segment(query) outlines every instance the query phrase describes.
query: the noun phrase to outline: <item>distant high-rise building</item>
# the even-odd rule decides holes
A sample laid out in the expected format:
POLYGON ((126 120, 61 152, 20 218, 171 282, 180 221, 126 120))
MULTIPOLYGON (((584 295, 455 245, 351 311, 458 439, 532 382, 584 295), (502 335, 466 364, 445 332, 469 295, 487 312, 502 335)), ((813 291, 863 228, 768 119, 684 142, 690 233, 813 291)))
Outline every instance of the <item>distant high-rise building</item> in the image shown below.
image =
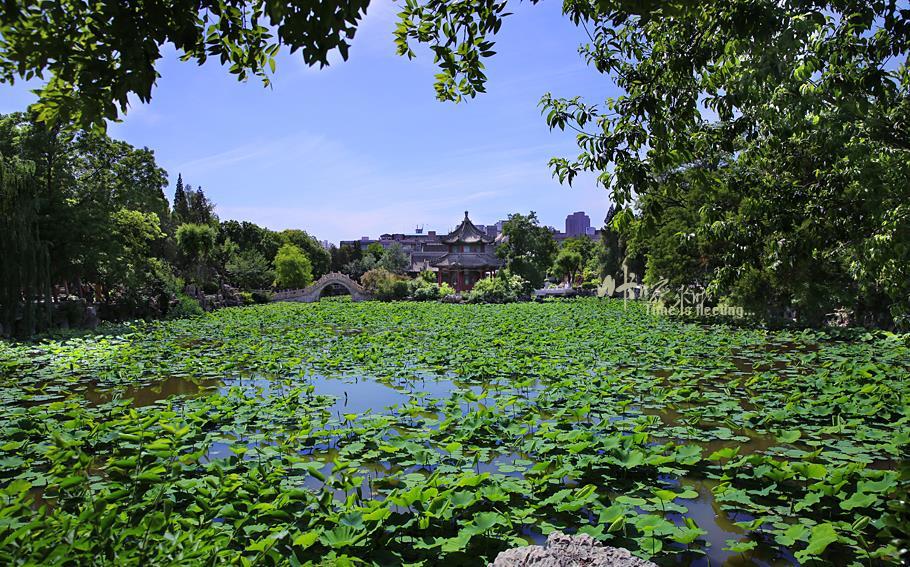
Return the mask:
POLYGON ((591 226, 590 221, 590 217, 582 211, 578 211, 571 214, 566 217, 565 226, 565 232, 568 237, 572 237, 586 235, 588 230, 591 226))

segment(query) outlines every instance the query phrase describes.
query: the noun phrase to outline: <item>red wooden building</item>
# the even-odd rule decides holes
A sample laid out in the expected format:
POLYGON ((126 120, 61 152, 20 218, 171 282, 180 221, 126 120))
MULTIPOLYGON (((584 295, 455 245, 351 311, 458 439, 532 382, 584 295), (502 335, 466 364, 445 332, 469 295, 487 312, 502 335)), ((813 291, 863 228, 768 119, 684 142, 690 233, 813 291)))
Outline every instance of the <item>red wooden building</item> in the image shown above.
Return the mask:
POLYGON ((465 210, 465 217, 461 224, 447 236, 442 239, 442 243, 448 246, 448 252, 432 264, 437 270, 437 279, 440 284, 444 282, 452 286, 458 292, 468 291, 473 288, 474 284, 482 278, 494 275, 503 263, 493 253, 494 239, 488 236, 473 224, 465 210))

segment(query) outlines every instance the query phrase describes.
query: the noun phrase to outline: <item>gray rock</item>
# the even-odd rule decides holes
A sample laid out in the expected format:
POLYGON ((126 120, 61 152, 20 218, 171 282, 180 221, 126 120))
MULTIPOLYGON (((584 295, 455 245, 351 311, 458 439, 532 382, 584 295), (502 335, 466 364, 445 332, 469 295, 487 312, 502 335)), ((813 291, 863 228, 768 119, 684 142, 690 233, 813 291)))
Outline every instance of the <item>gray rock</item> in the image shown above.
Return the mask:
POLYGON ((85 309, 82 325, 86 328, 94 330, 99 324, 99 319, 96 306, 87 306, 85 309))
POLYGON ((500 553, 490 567, 657 567, 654 563, 633 556, 627 549, 621 548, 606 547, 590 536, 585 534, 570 536, 557 532, 550 534, 544 546, 535 545, 508 550, 500 553))

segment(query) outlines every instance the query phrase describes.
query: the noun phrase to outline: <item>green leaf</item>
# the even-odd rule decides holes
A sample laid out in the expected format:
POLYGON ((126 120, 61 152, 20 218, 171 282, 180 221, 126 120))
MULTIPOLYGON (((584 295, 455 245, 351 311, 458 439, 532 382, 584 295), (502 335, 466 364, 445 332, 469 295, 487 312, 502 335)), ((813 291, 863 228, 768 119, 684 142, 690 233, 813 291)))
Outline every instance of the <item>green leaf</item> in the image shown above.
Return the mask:
POLYGON ((293 541, 293 545, 297 547, 301 547, 302 549, 306 549, 312 546, 316 542, 319 537, 319 532, 317 531, 301 532, 293 541))
POLYGON ((659 539, 655 537, 645 537, 637 540, 639 542, 639 546, 641 550, 650 555, 656 555, 662 551, 663 547, 663 542, 659 539))
POLYGON ((805 497, 794 505, 794 511, 799 512, 805 509, 808 509, 812 507, 816 504, 820 502, 821 498, 820 494, 816 492, 808 492, 805 497))
POLYGON ((823 553, 829 545, 838 541, 839 539, 834 525, 830 523, 824 523, 815 526, 812 528, 808 543, 808 547, 804 550, 795 554, 796 558, 801 562, 812 556, 817 556, 823 553))
POLYGON ((872 494, 867 494, 858 492, 853 494, 848 499, 840 501, 840 507, 845 510, 849 511, 858 508, 863 508, 868 507, 877 502, 879 496, 872 494))
POLYGON ((755 549, 757 542, 752 540, 744 541, 739 541, 731 539, 725 540, 726 546, 722 549, 736 553, 743 553, 755 549))
POLYGON ((705 530, 695 527, 678 527, 671 537, 675 541, 687 545, 693 542, 703 535, 708 534, 705 530))
POLYGON ((701 447, 694 445, 687 445, 676 448, 675 456, 676 462, 686 465, 692 465, 698 463, 701 459, 702 450, 701 447))
POLYGON ((361 540, 366 536, 366 531, 357 530, 349 526, 340 525, 331 530, 322 532, 318 537, 322 543, 334 549, 339 549, 356 545, 361 540))
POLYGON ((798 541, 804 541, 809 532, 809 528, 802 524, 794 524, 786 529, 783 533, 779 533, 775 536, 775 540, 781 545, 787 547, 791 547, 798 541))
POLYGON ((474 515, 473 523, 463 528, 474 535, 478 535, 483 533, 498 525, 503 525, 507 524, 506 520, 501 514, 494 512, 482 512, 474 515))
POLYGON ((782 443, 792 444, 796 441, 801 438, 802 432, 799 430, 790 430, 782 432, 777 435, 777 440, 782 443))

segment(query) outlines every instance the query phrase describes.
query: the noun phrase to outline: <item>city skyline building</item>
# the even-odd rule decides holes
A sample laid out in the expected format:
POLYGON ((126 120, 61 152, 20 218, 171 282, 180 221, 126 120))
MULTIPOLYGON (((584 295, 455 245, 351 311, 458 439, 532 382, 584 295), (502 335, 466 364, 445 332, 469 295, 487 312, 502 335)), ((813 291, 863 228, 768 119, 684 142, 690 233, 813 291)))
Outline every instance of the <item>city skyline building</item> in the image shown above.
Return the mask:
POLYGON ((588 234, 588 231, 591 227, 590 217, 583 211, 576 211, 566 217, 565 224, 565 234, 569 237, 579 236, 588 234))

